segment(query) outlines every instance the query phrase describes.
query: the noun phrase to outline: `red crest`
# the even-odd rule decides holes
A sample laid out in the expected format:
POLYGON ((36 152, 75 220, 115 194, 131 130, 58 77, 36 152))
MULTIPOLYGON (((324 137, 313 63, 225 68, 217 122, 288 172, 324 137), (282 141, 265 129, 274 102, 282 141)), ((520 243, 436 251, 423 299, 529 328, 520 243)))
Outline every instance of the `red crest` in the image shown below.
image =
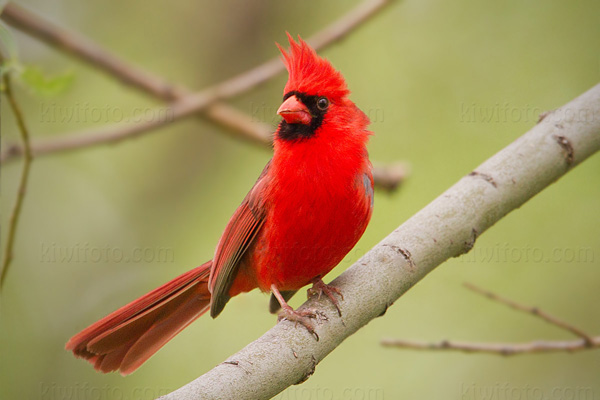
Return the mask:
POLYGON ((304 93, 308 95, 323 95, 335 99, 340 99, 346 96, 349 92, 344 79, 340 72, 335 69, 328 60, 318 56, 315 51, 304 41, 299 37, 296 43, 291 35, 287 33, 290 46, 289 53, 278 44, 277 45, 283 56, 283 60, 289 74, 289 78, 284 90, 284 94, 293 91, 304 93))

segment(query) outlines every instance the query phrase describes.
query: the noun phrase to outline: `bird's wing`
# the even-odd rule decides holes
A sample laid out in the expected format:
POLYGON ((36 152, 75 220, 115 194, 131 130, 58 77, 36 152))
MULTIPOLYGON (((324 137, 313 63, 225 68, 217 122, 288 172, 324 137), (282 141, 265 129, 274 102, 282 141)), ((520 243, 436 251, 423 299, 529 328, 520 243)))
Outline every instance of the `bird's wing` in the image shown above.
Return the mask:
POLYGON ((253 187, 231 218, 218 244, 216 249, 209 281, 209 287, 212 294, 211 301, 211 317, 216 317, 223 309, 225 305, 230 298, 229 291, 236 277, 239 270, 240 261, 260 230, 265 218, 265 208, 263 200, 263 193, 269 179, 268 173, 270 161, 266 166, 253 187))

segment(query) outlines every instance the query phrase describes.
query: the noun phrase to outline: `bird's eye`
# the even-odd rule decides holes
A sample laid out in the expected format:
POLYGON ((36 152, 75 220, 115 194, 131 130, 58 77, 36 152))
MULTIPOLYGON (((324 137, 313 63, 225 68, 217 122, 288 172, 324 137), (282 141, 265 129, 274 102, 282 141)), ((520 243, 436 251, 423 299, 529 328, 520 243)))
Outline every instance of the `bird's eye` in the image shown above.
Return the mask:
POLYGON ((329 100, 325 97, 319 97, 317 101, 317 108, 323 111, 327 109, 329 105, 329 100))

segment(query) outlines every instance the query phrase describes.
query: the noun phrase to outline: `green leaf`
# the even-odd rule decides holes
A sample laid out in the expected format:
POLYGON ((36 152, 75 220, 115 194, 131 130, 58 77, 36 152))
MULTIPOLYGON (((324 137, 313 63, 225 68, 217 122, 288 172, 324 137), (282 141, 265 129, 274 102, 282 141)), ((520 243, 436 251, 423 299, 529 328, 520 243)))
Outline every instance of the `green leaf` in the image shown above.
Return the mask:
POLYGON ((70 86, 74 79, 74 74, 70 71, 63 74, 51 77, 46 76, 37 66, 25 66, 20 75, 21 81, 36 93, 46 96, 51 96, 59 94, 65 91, 70 86))

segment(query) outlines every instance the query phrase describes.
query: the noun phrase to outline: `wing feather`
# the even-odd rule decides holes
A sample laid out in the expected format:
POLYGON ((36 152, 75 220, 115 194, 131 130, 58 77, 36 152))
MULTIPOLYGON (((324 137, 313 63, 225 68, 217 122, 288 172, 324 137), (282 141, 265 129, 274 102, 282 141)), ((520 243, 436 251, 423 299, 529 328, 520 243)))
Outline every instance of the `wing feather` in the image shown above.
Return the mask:
POLYGON ((258 233, 264 222, 265 210, 263 198, 264 190, 269 180, 268 172, 270 161, 266 166, 253 187, 231 218, 217 246, 209 281, 209 287, 212 294, 211 299, 211 317, 216 317, 222 310, 230 298, 229 291, 239 271, 240 261, 258 233))

